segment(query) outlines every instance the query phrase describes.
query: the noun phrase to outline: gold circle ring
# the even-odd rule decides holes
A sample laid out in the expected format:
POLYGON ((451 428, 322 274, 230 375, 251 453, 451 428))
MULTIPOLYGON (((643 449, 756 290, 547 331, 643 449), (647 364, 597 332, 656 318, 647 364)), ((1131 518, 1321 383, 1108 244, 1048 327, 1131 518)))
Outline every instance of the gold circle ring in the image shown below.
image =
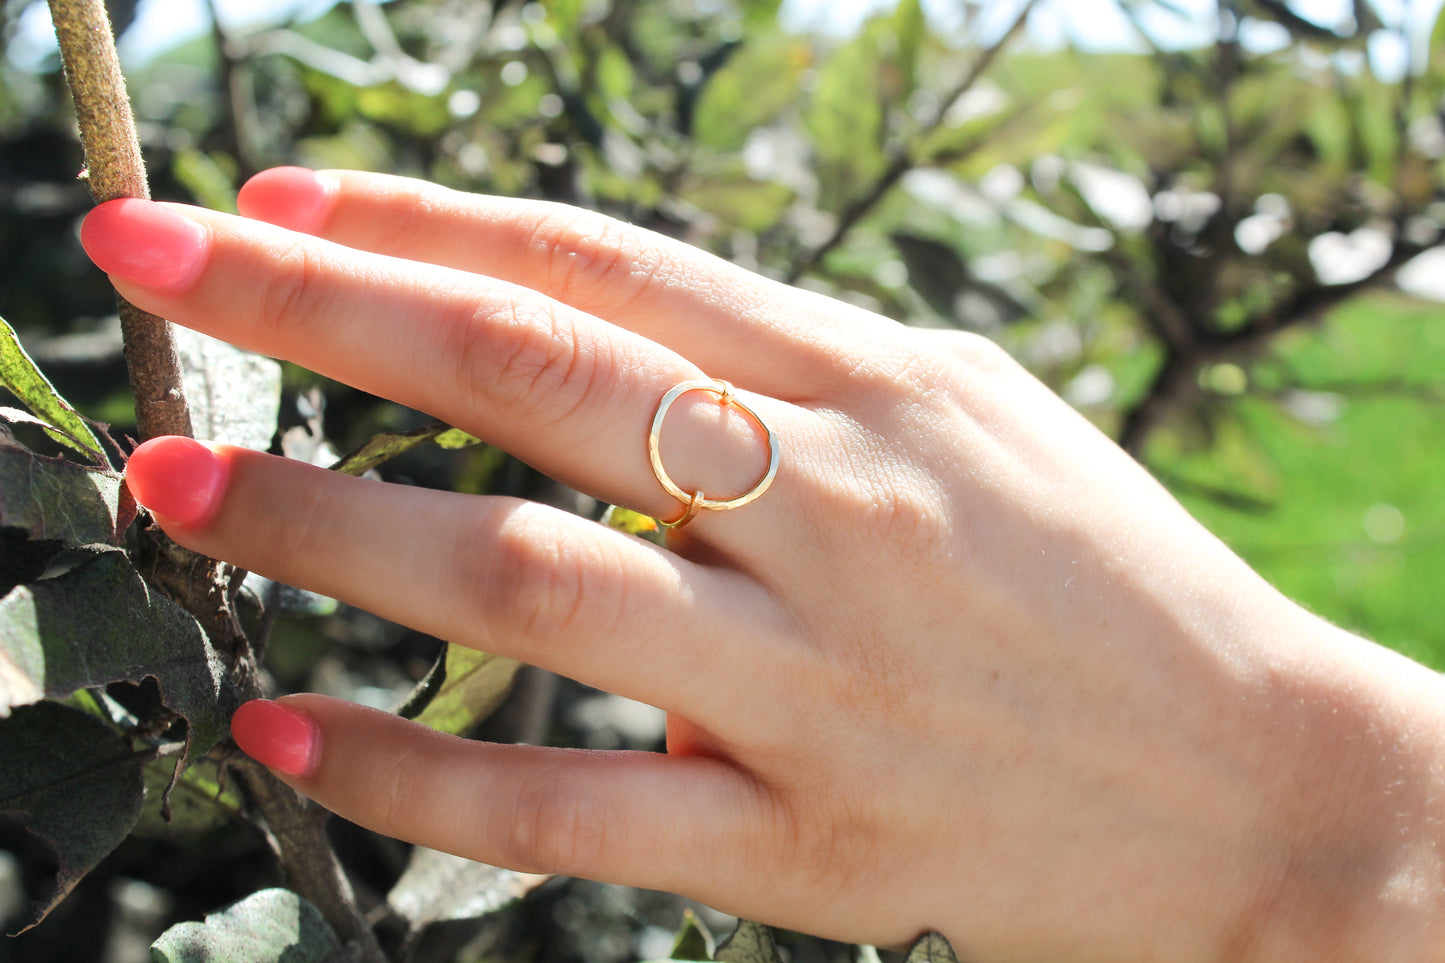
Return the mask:
POLYGON ((749 504, 758 498, 769 488, 777 473, 780 452, 776 437, 759 415, 737 398, 733 387, 727 380, 686 380, 672 388, 662 397, 653 419, 648 439, 650 463, 657 480, 667 492, 685 505, 685 512, 673 521, 657 520, 666 528, 679 528, 691 521, 700 510, 730 510, 749 504), (769 448, 769 463, 766 472, 753 487, 739 495, 724 499, 707 498, 702 491, 686 492, 672 480, 663 465, 660 448, 661 430, 668 411, 675 401, 683 395, 695 391, 705 391, 717 394, 719 405, 734 407, 751 419, 764 434, 769 448))

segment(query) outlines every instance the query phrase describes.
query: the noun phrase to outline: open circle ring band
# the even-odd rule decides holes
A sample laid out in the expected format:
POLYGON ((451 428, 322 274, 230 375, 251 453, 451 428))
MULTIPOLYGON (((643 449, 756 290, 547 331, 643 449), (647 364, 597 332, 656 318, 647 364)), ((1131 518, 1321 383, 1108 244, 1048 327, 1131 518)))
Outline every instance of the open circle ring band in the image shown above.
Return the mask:
POLYGON ((686 380, 672 388, 662 397, 653 419, 648 439, 649 455, 654 474, 664 489, 685 505, 682 515, 671 521, 658 519, 659 524, 668 529, 680 528, 691 521, 700 510, 729 510, 747 505, 762 495, 775 479, 779 462, 779 449, 776 437, 772 431, 753 410, 737 399, 733 386, 728 381, 718 380, 686 380), (769 449, 769 462, 766 472, 752 488, 737 496, 725 499, 708 498, 702 491, 686 492, 671 479, 663 465, 660 449, 661 430, 668 411, 675 401, 683 395, 695 391, 704 391, 716 394, 720 405, 733 407, 748 417, 764 433, 769 449))

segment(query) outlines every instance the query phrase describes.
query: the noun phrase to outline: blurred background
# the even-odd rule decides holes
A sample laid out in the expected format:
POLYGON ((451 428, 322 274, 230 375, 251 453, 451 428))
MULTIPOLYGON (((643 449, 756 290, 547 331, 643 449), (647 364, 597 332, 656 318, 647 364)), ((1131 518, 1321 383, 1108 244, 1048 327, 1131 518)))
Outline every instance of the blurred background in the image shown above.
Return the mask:
MULTIPOLYGON (((600 210, 686 240, 752 269, 871 308, 906 324, 970 329, 995 339, 1156 473, 1206 524, 1285 592, 1332 620, 1445 669, 1439 590, 1445 577, 1445 252, 1438 248, 1445 219, 1445 29, 1438 0, 879 0, 559 0, 552 2, 429 0, 121 0, 111 3, 155 196, 229 210, 248 175, 276 164, 355 168, 418 176, 466 190, 561 200, 600 210)), ((45 3, 0 1, 0 310, 65 396, 121 434, 133 423, 110 288, 79 250, 76 225, 91 204, 45 3)), ((121 849, 37 931, 0 943, 0 961, 146 961, 148 940, 175 919, 196 918, 258 887, 271 871, 262 842, 234 823, 201 837, 136 839, 121 849)), ((666 955, 682 906, 659 895, 557 880, 490 920, 455 925, 415 951, 419 960, 633 960, 666 955)), ((289 592, 283 614, 267 625, 269 668, 282 688, 322 690, 394 709, 435 657, 441 643, 325 600, 289 592)), ((595 747, 658 747, 662 721, 655 711, 525 669, 485 736, 595 747)), ((423 426, 426 416, 283 365, 279 450, 322 461, 379 433, 423 426)), ((517 493, 599 516, 601 507, 486 446, 420 448, 380 469, 389 480, 467 491, 517 493)), ((400 846, 341 827, 337 844, 363 884, 384 889, 402 861, 400 846)), ((0 832, 0 914, 23 906, 24 843, 0 832)), ((844 949, 795 938, 793 960, 847 959, 844 949)))

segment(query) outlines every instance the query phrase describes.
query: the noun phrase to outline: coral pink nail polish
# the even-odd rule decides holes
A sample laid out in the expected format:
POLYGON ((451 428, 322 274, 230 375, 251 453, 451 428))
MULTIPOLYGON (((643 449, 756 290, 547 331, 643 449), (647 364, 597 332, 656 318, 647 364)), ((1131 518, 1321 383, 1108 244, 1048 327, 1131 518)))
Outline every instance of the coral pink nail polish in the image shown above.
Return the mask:
POLYGON ((278 167, 261 172, 250 179, 240 190, 237 200, 238 207, 243 215, 303 233, 317 233, 328 218, 340 185, 335 177, 299 167, 278 167))
POLYGON ((136 501, 164 519, 188 527, 199 527, 210 521, 219 509, 229 480, 229 464, 209 447, 192 439, 178 436, 166 436, 151 439, 138 446, 130 456, 126 466, 126 484, 136 501))
POLYGON ((209 245, 209 235, 201 225, 163 204, 139 199, 118 199, 101 204, 88 214, 81 227, 81 243, 92 261, 106 273, 167 293, 182 293, 194 283, 204 265, 209 245))
POLYGON ((270 768, 291 776, 306 776, 315 770, 320 754, 320 729, 309 716, 273 701, 253 700, 240 706, 233 715, 231 722, 232 737, 240 748, 253 759, 270 768))

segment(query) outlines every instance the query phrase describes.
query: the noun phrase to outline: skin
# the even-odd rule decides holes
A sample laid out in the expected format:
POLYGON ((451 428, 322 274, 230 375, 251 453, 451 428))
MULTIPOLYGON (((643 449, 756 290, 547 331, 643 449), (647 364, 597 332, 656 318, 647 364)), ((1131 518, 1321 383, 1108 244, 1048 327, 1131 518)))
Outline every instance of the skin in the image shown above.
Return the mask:
MULTIPOLYGON (((306 694, 283 701, 313 720, 321 736, 311 772, 286 781, 334 811, 380 832, 515 869, 569 874, 679 892, 732 913, 841 940, 897 945, 938 929, 967 960, 1445 960, 1440 839, 1445 806, 1445 694, 1435 673, 1326 624, 1280 596, 1199 525, 1132 460, 994 346, 970 335, 923 332, 763 279, 683 245, 586 212, 546 204, 466 195, 403 179, 357 173, 266 172, 241 192, 242 218, 175 207, 204 230, 202 264, 179 280, 147 285, 114 276, 122 295, 163 317, 433 413, 595 496, 669 518, 682 509, 651 476, 644 439, 662 393, 690 377, 727 378, 780 439, 782 464, 770 492, 742 510, 702 513, 663 549, 540 505, 401 487, 335 475, 257 452, 218 448, 230 475, 213 517, 197 526, 159 519, 179 543, 462 644, 519 658, 668 711, 668 754, 597 753, 464 742, 353 704, 306 694)), ((694 392, 670 413, 662 443, 667 468, 686 491, 743 492, 761 472, 767 453, 750 422, 694 392)))

